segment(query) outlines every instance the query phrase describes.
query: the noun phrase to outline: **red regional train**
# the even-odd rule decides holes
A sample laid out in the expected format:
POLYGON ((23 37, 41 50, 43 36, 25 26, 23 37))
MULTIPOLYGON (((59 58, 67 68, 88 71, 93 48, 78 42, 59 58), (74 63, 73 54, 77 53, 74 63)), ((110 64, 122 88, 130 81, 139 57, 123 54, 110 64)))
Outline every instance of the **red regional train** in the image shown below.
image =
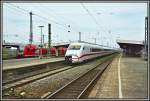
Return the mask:
MULTIPOLYGON (((47 48, 41 48, 37 45, 32 44, 28 44, 24 46, 23 50, 19 50, 18 53, 18 57, 32 57, 39 56, 41 53, 44 57, 45 56, 50 52, 50 55, 55 56, 57 56, 57 49, 54 47, 49 48, 51 49, 47 48)), ((61 56, 65 56, 65 55, 67 48, 61 47, 59 47, 58 50, 58 55, 61 56)))

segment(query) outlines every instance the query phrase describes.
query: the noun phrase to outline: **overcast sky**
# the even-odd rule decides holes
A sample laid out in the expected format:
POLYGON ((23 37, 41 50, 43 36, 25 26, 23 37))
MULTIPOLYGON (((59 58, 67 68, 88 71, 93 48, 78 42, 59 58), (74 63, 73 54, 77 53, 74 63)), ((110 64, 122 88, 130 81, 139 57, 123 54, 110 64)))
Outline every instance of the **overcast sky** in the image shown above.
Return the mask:
POLYGON ((48 23, 52 23, 52 41, 53 43, 74 41, 78 40, 78 33, 81 32, 83 41, 93 42, 94 43, 95 42, 94 38, 96 38, 96 43, 114 46, 116 45, 115 42, 116 38, 127 40, 133 40, 142 41, 144 40, 145 24, 145 18, 147 15, 147 4, 145 3, 4 3, 3 10, 3 38, 4 38, 6 42, 16 42, 27 43, 29 42, 30 20, 29 13, 20 9, 24 9, 28 11, 32 11, 35 15, 33 15, 33 34, 34 38, 33 39, 34 43, 40 43, 40 32, 39 25, 43 25, 44 26, 43 31, 44 36, 45 34, 45 42, 47 42, 48 38, 48 23), (42 16, 40 17, 36 16, 38 15, 42 16), (67 26, 70 25, 70 27, 67 26), (21 8, 16 8, 19 7, 21 8), (67 31, 69 30, 70 32, 67 31))

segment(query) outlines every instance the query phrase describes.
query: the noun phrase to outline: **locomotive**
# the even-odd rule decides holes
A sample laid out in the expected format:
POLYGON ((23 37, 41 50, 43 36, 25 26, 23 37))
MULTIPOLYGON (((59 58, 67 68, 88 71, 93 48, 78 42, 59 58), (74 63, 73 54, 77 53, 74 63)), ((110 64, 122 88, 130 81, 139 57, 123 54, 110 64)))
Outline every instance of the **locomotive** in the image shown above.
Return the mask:
POLYGON ((117 52, 117 50, 110 47, 103 46, 95 44, 82 42, 77 42, 75 43, 71 43, 67 49, 65 56, 65 61, 68 63, 80 63, 84 61, 98 57, 105 55, 111 54, 115 52, 116 50, 117 52))

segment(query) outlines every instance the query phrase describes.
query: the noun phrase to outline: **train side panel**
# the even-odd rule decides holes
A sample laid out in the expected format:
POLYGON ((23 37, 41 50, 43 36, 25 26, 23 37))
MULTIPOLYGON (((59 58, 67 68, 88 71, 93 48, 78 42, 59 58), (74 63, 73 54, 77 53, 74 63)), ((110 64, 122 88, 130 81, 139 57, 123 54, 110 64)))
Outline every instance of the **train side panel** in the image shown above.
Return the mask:
POLYGON ((65 57, 65 61, 71 63, 78 63, 91 59, 105 55, 113 53, 112 49, 110 49, 107 47, 102 47, 95 45, 88 44, 84 43, 72 43, 74 44, 70 44, 69 48, 67 50, 65 57), (78 48, 71 48, 74 47, 78 47, 76 46, 80 47, 79 46, 81 47, 77 49, 78 48))

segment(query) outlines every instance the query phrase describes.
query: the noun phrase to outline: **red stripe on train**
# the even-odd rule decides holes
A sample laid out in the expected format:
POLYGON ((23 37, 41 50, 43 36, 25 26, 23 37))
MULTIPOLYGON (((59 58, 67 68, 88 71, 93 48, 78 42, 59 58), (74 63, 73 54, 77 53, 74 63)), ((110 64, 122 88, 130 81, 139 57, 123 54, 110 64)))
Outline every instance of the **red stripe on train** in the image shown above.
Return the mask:
POLYGON ((98 54, 105 53, 104 51, 102 52, 97 52, 85 54, 82 54, 80 57, 74 58, 71 59, 78 59, 83 57, 86 56, 98 54))

